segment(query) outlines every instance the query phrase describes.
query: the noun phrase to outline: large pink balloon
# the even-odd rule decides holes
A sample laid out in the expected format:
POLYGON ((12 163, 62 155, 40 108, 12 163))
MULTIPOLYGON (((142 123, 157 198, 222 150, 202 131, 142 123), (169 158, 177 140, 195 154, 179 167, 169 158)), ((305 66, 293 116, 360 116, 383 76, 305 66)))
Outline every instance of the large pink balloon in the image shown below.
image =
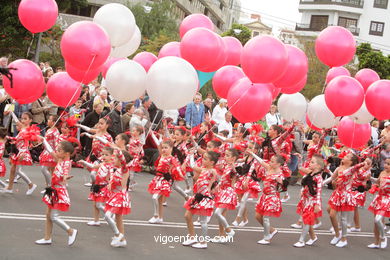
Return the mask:
POLYGON ((305 87, 307 80, 307 75, 305 75, 299 82, 287 88, 285 88, 281 89, 281 93, 286 94, 293 94, 299 92, 305 87))
POLYGON ((147 52, 143 52, 139 53, 132 59, 144 67, 145 71, 148 72, 153 63, 157 61, 158 59, 153 53, 147 52))
POLYGON ((236 82, 233 86, 229 91, 227 101, 228 99, 228 106, 233 115, 242 123, 250 122, 254 122, 259 120, 265 116, 269 110, 272 103, 272 95, 267 84, 254 84, 247 78, 243 78, 236 82))
POLYGON ((330 67, 335 67, 342 66, 350 62, 353 58, 355 54, 356 50, 356 42, 351 32, 343 27, 339 26, 330 26, 323 30, 318 36, 315 43, 315 51, 320 61, 326 65, 330 67))
POLYGON ((227 49, 226 53, 227 57, 227 59, 225 63, 225 65, 232 65, 236 66, 240 64, 241 55, 243 47, 241 43, 237 38, 229 36, 225 36, 227 37, 223 37, 222 39, 224 42, 227 49))
POLYGON ((111 65, 118 61, 125 59, 123 58, 119 58, 112 57, 108 58, 106 62, 105 62, 101 68, 101 71, 103 78, 106 78, 106 74, 111 65))
POLYGON ((101 71, 101 69, 100 67, 96 69, 87 71, 81 70, 77 68, 76 68, 68 63, 65 64, 66 71, 72 79, 73 79, 81 83, 86 84, 90 83, 92 81, 97 78, 101 71))
POLYGON ((351 76, 350 72, 344 67, 334 67, 328 70, 326 77, 326 84, 327 84, 333 79, 339 76, 351 76))
POLYGON ((227 99, 228 93, 230 89, 233 85, 236 82, 240 79, 246 77, 244 73, 241 68, 234 66, 228 65, 230 66, 225 66, 221 68, 217 71, 213 77, 212 81, 212 85, 214 90, 219 97, 227 99))
POLYGON ((288 88, 296 84, 301 81, 303 77, 307 75, 308 69, 308 60, 306 55, 303 51, 296 47, 291 45, 285 45, 288 55, 288 59, 287 68, 282 77, 273 83, 278 88, 288 88))
POLYGON ((81 70, 96 69, 105 63, 111 51, 111 47, 109 37, 102 27, 90 21, 81 21, 73 24, 66 30, 61 39, 61 52, 66 62, 75 67, 81 70))
POLYGON ((180 37, 183 38, 186 33, 192 29, 197 28, 205 28, 214 31, 214 27, 213 23, 210 18, 202 14, 192 14, 183 19, 182 24, 181 22, 179 30, 180 32, 180 37))
POLYGON ((364 99, 364 90, 360 83, 355 79, 351 77, 345 76, 340 76, 330 81, 325 90, 325 99, 327 107, 329 108, 336 117, 341 116, 346 116, 351 115, 360 109, 363 103, 364 99))
POLYGON ((44 91, 44 80, 42 72, 38 66, 30 60, 21 59, 10 63, 8 67, 16 69, 17 70, 10 70, 13 76, 13 85, 11 88, 11 84, 7 77, 3 76, 3 82, 5 90, 8 94, 20 103, 30 103, 34 101, 40 97, 44 91))
POLYGON ((180 42, 177 42, 173 41, 175 42, 170 42, 164 45, 161 49, 158 55, 158 57, 159 59, 167 56, 175 56, 181 58, 180 49, 180 42))
POLYGON ((53 103, 61 107, 68 107, 74 104, 80 96, 81 91, 81 87, 80 83, 71 78, 66 72, 60 72, 55 74, 48 80, 47 87, 46 91, 49 98, 53 103))
POLYGON ((368 89, 366 93, 365 101, 368 111, 379 120, 385 120, 390 119, 390 80, 380 80, 373 83, 368 89))
POLYGON ((359 124, 355 123, 352 119, 348 117, 344 117, 339 123, 337 129, 338 136, 341 142, 345 145, 351 148, 359 148, 366 144, 369 140, 371 136, 371 128, 369 123, 365 124, 359 124))
POLYGON ((280 78, 287 69, 288 59, 288 54, 285 45, 277 39, 271 36, 256 36, 246 43, 243 49, 241 57, 241 63, 243 70, 249 79, 254 83, 268 83, 273 82, 280 78))
POLYGON ((373 70, 371 69, 366 68, 360 70, 356 73, 355 77, 362 85, 365 91, 367 91, 368 87, 372 84, 380 79, 379 75, 373 70))
POLYGON ((58 7, 56 1, 52 0, 22 0, 19 5, 18 9, 18 13, 19 19, 23 26, 32 33, 36 33, 43 32, 51 28, 56 22, 58 15, 58 7))
POLYGON ((192 64, 194 68, 203 72, 212 72, 217 70, 225 64, 226 60, 226 47, 221 37, 215 33, 207 29, 203 28, 196 28, 187 32, 182 39, 180 47, 181 54, 182 58, 186 60, 192 64))
POLYGON ((281 92, 281 88, 277 88, 276 86, 271 83, 267 83, 269 84, 261 84, 264 85, 269 88, 270 91, 272 95, 272 99, 275 100, 281 92))

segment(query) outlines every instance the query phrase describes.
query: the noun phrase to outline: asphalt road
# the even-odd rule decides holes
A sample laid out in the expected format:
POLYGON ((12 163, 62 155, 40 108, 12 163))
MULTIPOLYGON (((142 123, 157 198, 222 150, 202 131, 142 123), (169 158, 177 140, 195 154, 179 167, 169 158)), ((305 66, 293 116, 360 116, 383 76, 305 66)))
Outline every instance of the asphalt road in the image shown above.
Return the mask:
MULTIPOLYGON (((302 248, 296 248, 292 246, 298 239, 300 232, 289 227, 299 218, 295 212, 297 203, 299 199, 300 186, 293 186, 289 188, 291 199, 283 205, 283 214, 279 219, 271 218, 271 224, 280 231, 274 238, 271 245, 258 245, 256 242, 263 237, 262 229, 254 217, 254 201, 248 203, 249 213, 249 224, 243 228, 237 228, 233 242, 226 244, 208 244, 208 249, 196 249, 185 247, 178 243, 172 242, 162 243, 166 236, 185 236, 187 232, 184 217, 183 199, 174 191, 168 201, 168 205, 165 209, 164 224, 154 225, 147 222, 153 213, 151 196, 147 191, 147 186, 153 176, 147 173, 136 174, 138 185, 132 195, 132 211, 130 215, 125 216, 125 229, 127 241, 127 248, 112 248, 110 244, 113 233, 105 222, 99 227, 89 227, 85 223, 92 219, 92 202, 87 200, 89 189, 82 185, 88 180, 88 174, 85 170, 73 169, 71 174, 75 176, 69 182, 69 191, 72 205, 69 211, 61 216, 70 225, 80 231, 76 242, 72 247, 67 247, 67 234, 54 225, 53 244, 49 246, 35 246, 34 241, 43 237, 45 205, 41 200, 40 192, 44 187, 44 180, 38 166, 26 167, 25 171, 39 187, 31 196, 24 195, 28 187, 20 180, 14 187, 14 194, 0 194, 0 259, 164 259, 243 259, 371 259, 390 259, 389 248, 377 250, 367 249, 367 245, 373 242, 373 215, 365 209, 361 209, 362 232, 349 234, 347 247, 340 249, 329 244, 332 236, 329 231, 330 223, 325 207, 331 191, 325 189, 323 193, 324 213, 322 220, 323 224, 317 232, 319 239, 314 246, 302 248)), ((217 219, 212 218, 209 228, 209 236, 217 235, 217 219)), ((236 211, 228 212, 228 222, 231 223, 236 215, 236 211)), ((369 195, 366 206, 373 198, 369 195)), ((197 229, 199 235, 201 230, 197 229)))

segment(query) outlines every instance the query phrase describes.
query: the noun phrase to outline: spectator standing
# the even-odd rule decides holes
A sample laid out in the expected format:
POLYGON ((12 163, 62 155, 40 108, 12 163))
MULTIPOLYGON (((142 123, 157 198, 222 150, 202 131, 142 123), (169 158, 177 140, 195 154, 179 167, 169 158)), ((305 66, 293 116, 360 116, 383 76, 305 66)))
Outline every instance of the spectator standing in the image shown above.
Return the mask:
POLYGON ((374 147, 375 146, 379 144, 379 131, 378 126, 379 128, 379 122, 375 120, 371 123, 371 136, 373 143, 374 147))
POLYGON ((111 119, 111 125, 109 133, 112 135, 113 139, 119 134, 123 132, 122 122, 121 117, 122 103, 118 101, 116 101, 113 103, 113 107, 114 106, 112 110, 109 114, 109 118, 111 119))
POLYGON ((272 125, 281 125, 282 123, 282 121, 280 115, 277 111, 277 109, 276 105, 272 105, 270 109, 270 112, 266 114, 266 122, 269 129, 272 125))
POLYGON ((212 118, 211 119, 216 122, 217 125, 225 121, 225 116, 228 111, 226 107, 227 103, 227 100, 225 99, 221 99, 220 98, 219 103, 214 109, 212 114, 212 118))
POLYGON ((41 130, 42 137, 43 135, 44 137, 46 125, 49 114, 49 111, 51 107, 47 104, 46 93, 44 92, 40 98, 31 104, 31 112, 33 116, 32 120, 33 124, 37 124, 37 125, 41 130))
POLYGON ((197 94, 196 94, 193 100, 193 102, 187 105, 186 110, 185 118, 187 126, 191 128, 195 127, 202 123, 204 119, 205 108, 203 104, 201 103, 202 97, 200 93, 199 93, 197 94))
POLYGON ((134 113, 135 108, 133 104, 131 103, 127 103, 125 107, 125 112, 121 117, 123 130, 124 132, 129 131, 130 123, 131 118, 133 113, 134 113))
MULTIPOLYGON (((103 105, 99 103, 97 103, 97 104, 93 106, 94 110, 86 115, 85 119, 80 123, 83 125, 92 128, 97 124, 103 112, 103 105)), ((90 154, 92 146, 92 139, 86 136, 83 136, 80 141, 83 148, 83 153, 86 157, 90 154)))
POLYGON ((218 132, 220 132, 224 130, 227 130, 229 132, 228 137, 229 138, 233 137, 232 136, 233 131, 233 127, 231 122, 232 118, 232 116, 231 112, 226 112, 225 117, 225 118, 218 126, 218 132))

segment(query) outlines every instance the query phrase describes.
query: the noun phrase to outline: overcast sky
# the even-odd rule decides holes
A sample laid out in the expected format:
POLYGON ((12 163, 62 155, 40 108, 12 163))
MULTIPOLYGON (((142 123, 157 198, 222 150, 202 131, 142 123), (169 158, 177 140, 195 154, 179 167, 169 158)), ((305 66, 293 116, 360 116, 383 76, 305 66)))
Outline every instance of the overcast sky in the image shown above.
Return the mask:
POLYGON ((299 0, 241 0, 242 10, 245 13, 259 13, 262 17, 262 21, 267 24, 279 27, 295 27, 295 22, 300 22, 300 18, 301 16, 298 10, 299 0))

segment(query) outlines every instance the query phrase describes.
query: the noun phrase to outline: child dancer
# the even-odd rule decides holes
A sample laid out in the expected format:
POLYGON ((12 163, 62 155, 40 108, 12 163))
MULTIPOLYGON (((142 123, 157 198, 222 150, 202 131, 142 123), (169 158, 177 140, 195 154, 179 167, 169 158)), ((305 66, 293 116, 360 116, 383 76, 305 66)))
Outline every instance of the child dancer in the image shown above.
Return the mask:
POLYGON ((131 203, 129 195, 127 191, 127 184, 129 176, 129 172, 127 164, 132 160, 131 155, 126 151, 122 151, 118 149, 115 145, 111 145, 114 149, 113 163, 113 167, 110 171, 110 181, 107 187, 110 193, 110 196, 106 203, 105 208, 105 218, 114 232, 115 235, 112 240, 111 246, 116 247, 125 247, 127 243, 124 236, 124 232, 123 215, 129 214, 131 210, 131 203), (115 214, 115 222, 110 215, 115 214))
POLYGON ((387 238, 385 235, 385 226, 383 221, 385 217, 390 217, 390 159, 386 159, 384 165, 384 171, 381 172, 378 180, 377 187, 378 193, 370 205, 368 209, 370 211, 374 214, 374 230, 375 242, 367 246, 370 248, 387 248, 387 238))
POLYGON ((52 244, 52 232, 53 222, 69 234, 68 245, 70 246, 75 242, 78 230, 70 228, 59 216, 59 211, 69 211, 70 201, 66 185, 67 179, 71 178, 68 175, 71 169, 71 162, 70 158, 74 151, 74 147, 70 142, 64 141, 59 143, 59 144, 55 153, 47 141, 43 140, 45 147, 50 154, 57 160, 57 164, 52 174, 51 187, 46 188, 46 191, 42 200, 47 206, 46 217, 45 235, 43 239, 35 241, 36 244, 43 245, 52 244))
POLYGON ((127 134, 123 133, 119 134, 115 137, 115 145, 122 150, 127 150, 127 145, 129 144, 129 140, 130 140, 127 134))
MULTIPOLYGON (((6 167, 5 163, 3 159, 3 154, 4 156, 6 137, 7 133, 7 129, 3 127, 0 127, 0 177, 4 177, 6 173, 6 167)), ((0 181, 0 185, 3 189, 4 188, 7 186, 6 183, 1 180, 0 181)))
POLYGON ((129 165, 130 169, 130 185, 128 189, 133 190, 136 183, 134 179, 134 176, 135 172, 140 172, 141 170, 141 159, 144 155, 143 144, 140 138, 143 133, 144 133, 144 129, 142 126, 138 125, 131 129, 131 137, 129 143, 129 148, 128 150, 130 154, 133 158, 129 165))
POLYGON ((305 245, 313 245, 318 239, 314 232, 313 226, 317 218, 322 216, 321 204, 322 178, 322 174, 325 164, 322 156, 318 154, 313 154, 311 158, 307 173, 303 178, 302 181, 301 197, 299 202, 297 206, 297 212, 302 218, 303 223, 303 227, 301 235, 298 242, 294 244, 294 247, 304 247, 305 245), (309 232, 311 238, 306 242, 306 237, 309 232))
POLYGON ((187 131, 184 126, 180 127, 177 127, 174 132, 174 137, 173 135, 174 141, 173 154, 178 160, 182 165, 181 164, 181 169, 183 173, 183 175, 173 176, 173 189, 179 193, 183 198, 187 200, 189 198, 188 197, 187 193, 191 190, 190 187, 189 177, 188 177, 186 172, 189 152, 187 146, 186 137, 186 133, 187 131), (178 184, 179 181, 182 181, 185 180, 186 186, 186 190, 184 191, 178 184))
POLYGON ((197 180, 194 186, 194 195, 183 205, 186 210, 185 217, 188 230, 188 239, 181 244, 187 246, 193 245, 192 247, 201 249, 203 248, 207 248, 207 243, 206 239, 208 230, 207 217, 212 215, 214 206, 214 202, 211 196, 211 192, 214 181, 215 182, 217 173, 214 167, 218 160, 219 154, 211 151, 205 153, 202 163, 202 168, 196 167, 194 162, 190 162, 191 165, 194 171, 194 176, 197 180), (196 240, 192 216, 194 215, 199 215, 201 224, 202 235, 202 239, 196 240))

